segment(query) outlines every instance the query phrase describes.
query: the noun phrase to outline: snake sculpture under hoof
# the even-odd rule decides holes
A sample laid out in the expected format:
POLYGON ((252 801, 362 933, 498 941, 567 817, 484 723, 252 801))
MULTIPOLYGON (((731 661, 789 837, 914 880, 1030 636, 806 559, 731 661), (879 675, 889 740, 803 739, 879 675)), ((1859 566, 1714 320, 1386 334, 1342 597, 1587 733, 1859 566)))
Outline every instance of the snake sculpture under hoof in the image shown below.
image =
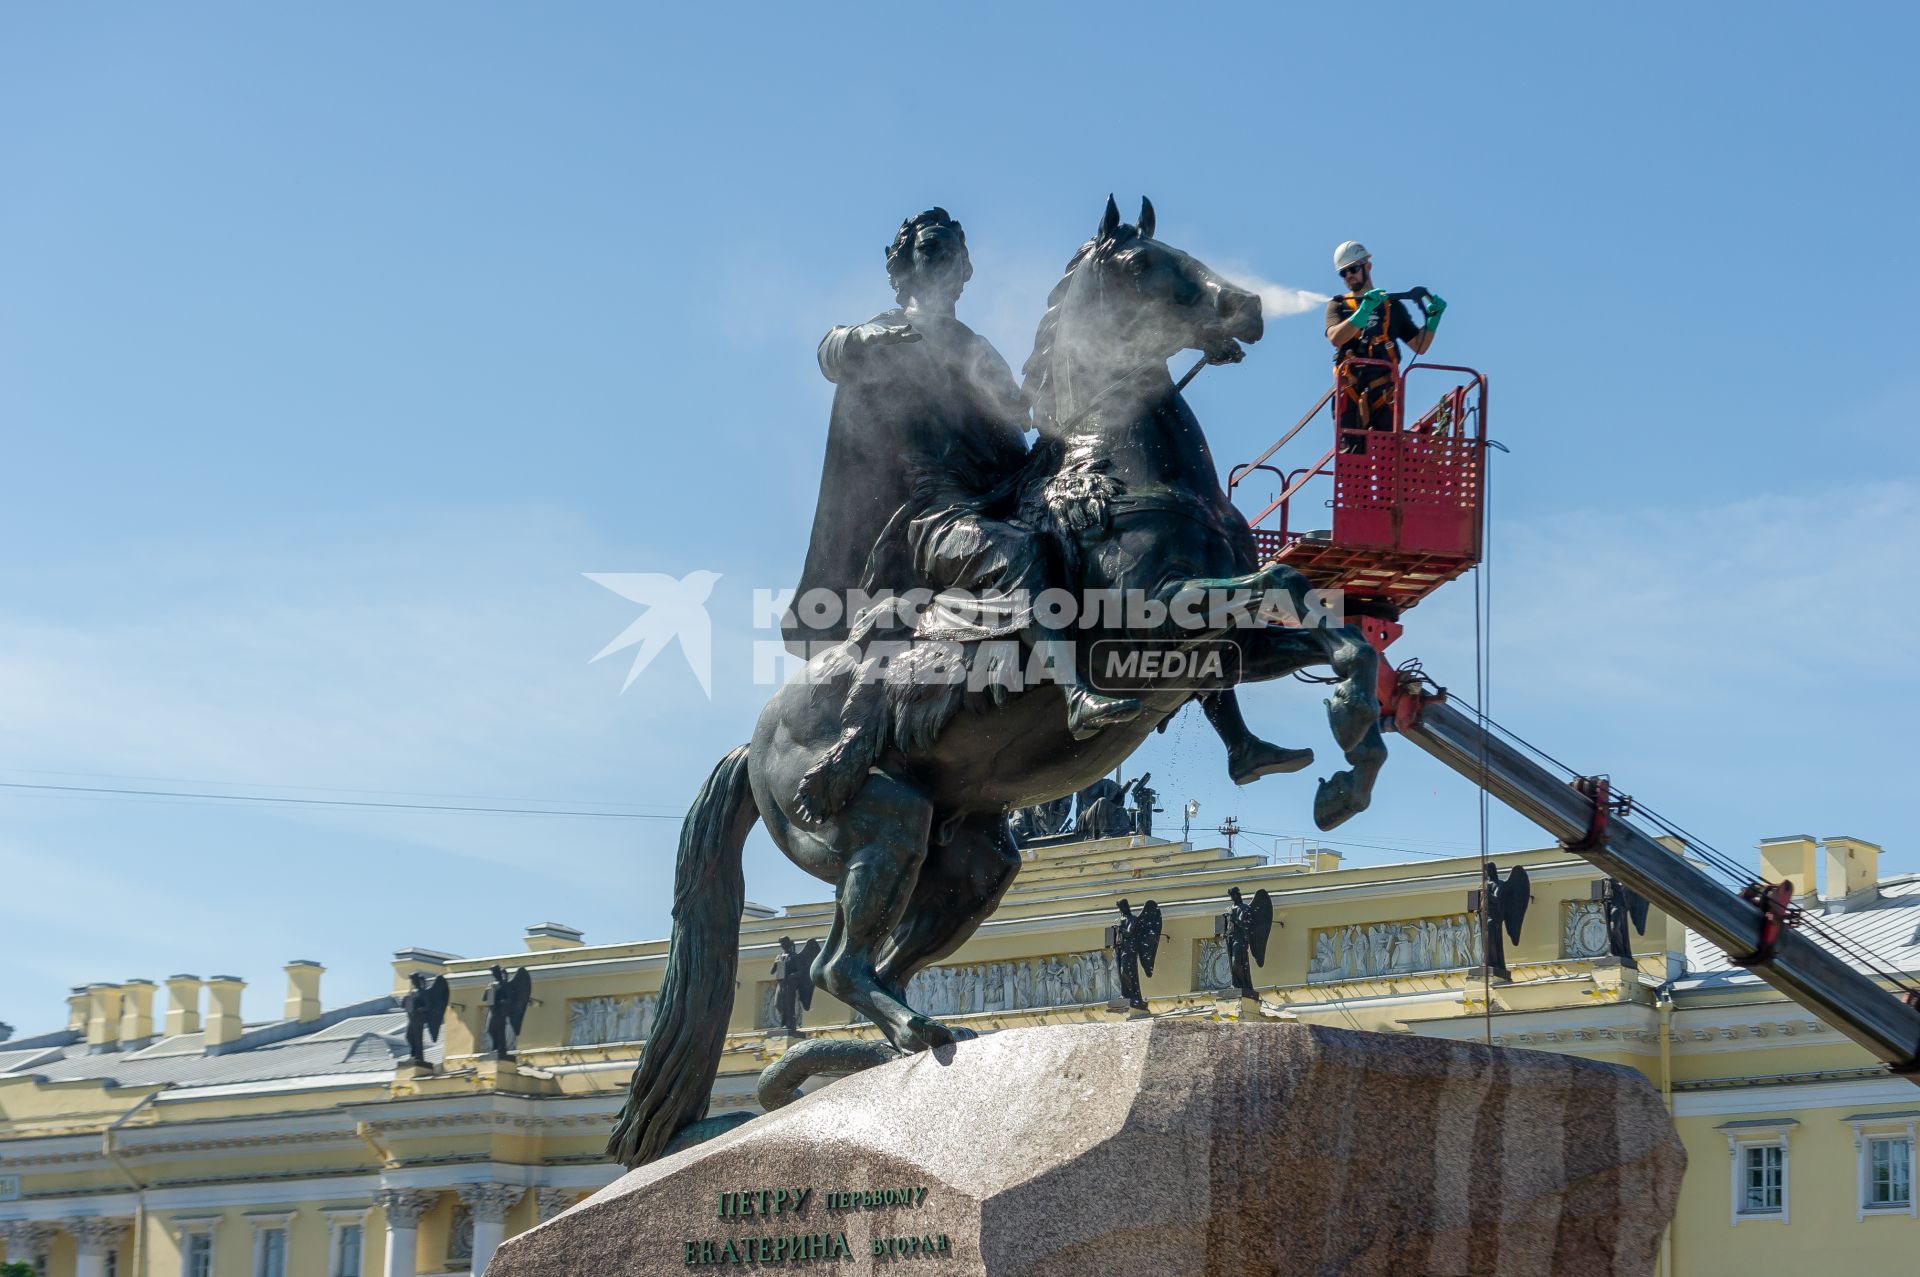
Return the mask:
MULTIPOLYGON (((917 615, 882 602, 851 618, 799 609, 785 633, 810 659, 807 676, 777 690, 750 740, 718 763, 682 826, 676 869, 671 945, 654 1024, 607 1152, 630 1167, 658 1158, 681 1130, 705 1120, 735 998, 743 895, 742 845, 756 820, 796 865, 835 888, 835 921, 810 973, 815 984, 877 1027, 894 1053, 938 1049, 962 1036, 909 1003, 912 976, 955 953, 995 909, 1022 864, 1005 813, 1077 791, 1121 765, 1170 716, 1197 699, 1246 780, 1307 761, 1252 736, 1233 688, 1314 667, 1331 668, 1330 725, 1349 766, 1324 782, 1313 809, 1324 830, 1364 810, 1385 752, 1375 694, 1378 655, 1355 626, 1332 624, 1304 575, 1260 557, 1250 529, 1225 492, 1200 425, 1167 371, 1167 360, 1189 349, 1221 363, 1263 334, 1260 300, 1156 237, 1152 205, 1127 225, 1110 198, 1096 233, 1074 255, 1049 301, 1021 387, 995 350, 953 315, 970 266, 959 224, 938 208, 907 219, 886 256, 900 308, 827 335, 818 358, 836 391, 813 537, 798 599, 943 590, 917 615), (1068 630, 1047 629, 1029 603, 1048 586, 1089 601, 1068 630), (1044 671, 1012 694, 973 675, 1039 667, 1044 671), (1206 644, 1231 651, 1204 674, 1183 657, 1206 644), (1155 654, 1096 671, 1101 651, 1155 654)), ((763 1098, 789 1100, 799 1077, 843 1048, 810 1045, 775 1065, 763 1098)))
POLYGON ((812 1039, 790 1049, 761 1072, 756 1087, 756 1101, 769 1113, 800 1098, 800 1086, 812 1077, 823 1075, 843 1075, 865 1070, 903 1058, 903 1053, 886 1041, 839 1039, 812 1039))

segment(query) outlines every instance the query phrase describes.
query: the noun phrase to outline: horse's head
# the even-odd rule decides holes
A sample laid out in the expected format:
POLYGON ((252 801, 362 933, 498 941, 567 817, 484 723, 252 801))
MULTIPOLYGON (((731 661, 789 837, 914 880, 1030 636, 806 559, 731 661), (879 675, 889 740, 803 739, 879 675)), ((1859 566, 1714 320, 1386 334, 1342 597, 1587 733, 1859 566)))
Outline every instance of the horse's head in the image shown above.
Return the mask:
POLYGON ((1221 363, 1240 358, 1240 344, 1260 340, 1264 326, 1259 296, 1225 282, 1200 260, 1155 238, 1155 213, 1151 202, 1143 198, 1138 222, 1126 225, 1110 195, 1096 234, 1078 250, 1053 294, 1025 370, 1038 404, 1048 404, 1074 380, 1081 396, 1097 390, 1085 382, 1160 363, 1186 349, 1200 350, 1221 363))

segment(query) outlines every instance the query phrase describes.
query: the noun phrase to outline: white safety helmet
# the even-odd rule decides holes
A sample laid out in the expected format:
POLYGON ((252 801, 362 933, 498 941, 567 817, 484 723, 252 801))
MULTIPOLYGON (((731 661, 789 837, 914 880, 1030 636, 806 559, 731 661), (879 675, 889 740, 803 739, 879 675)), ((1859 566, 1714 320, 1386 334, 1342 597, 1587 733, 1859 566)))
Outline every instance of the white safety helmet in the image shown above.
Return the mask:
POLYGON ((1357 241, 1349 241, 1341 242, 1334 252, 1334 267, 1336 271, 1341 271, 1354 264, 1370 260, 1370 254, 1364 245, 1357 241))

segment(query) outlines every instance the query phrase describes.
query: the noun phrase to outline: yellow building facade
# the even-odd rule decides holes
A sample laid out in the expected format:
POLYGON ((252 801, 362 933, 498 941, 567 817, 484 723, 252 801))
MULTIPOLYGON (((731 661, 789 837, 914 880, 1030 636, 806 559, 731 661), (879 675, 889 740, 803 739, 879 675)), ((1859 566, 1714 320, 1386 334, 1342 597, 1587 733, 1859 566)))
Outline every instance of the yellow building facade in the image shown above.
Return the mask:
MULTIPOLYGON (((239 978, 186 976, 94 984, 73 991, 61 1029, 0 1044, 0 1247, 48 1277, 396 1277, 480 1271, 498 1243, 617 1178, 600 1151, 655 1012, 667 941, 587 945, 576 931, 551 922, 530 928, 514 953, 464 959, 416 948, 395 954, 393 989, 327 1008, 317 962, 288 963, 283 1017, 243 1024, 239 978), (396 998, 414 971, 445 973, 454 1001, 429 1071, 408 1064, 396 998), (534 999, 511 1061, 484 1055, 482 1000, 494 962, 531 971, 534 999)), ((1124 1016, 1106 936, 1118 898, 1157 901, 1167 921, 1154 974, 1143 981, 1152 1015, 1290 1017, 1308 1023, 1569 1052, 1642 1070, 1668 1099, 1691 1160, 1661 1268, 1665 1274, 1906 1272, 1920 1247, 1913 1178, 1920 1086, 1888 1074, 1846 1038, 1699 944, 1657 910, 1635 945, 1637 972, 1608 957, 1591 866, 1557 848, 1496 857, 1503 872, 1526 864, 1533 898, 1520 943, 1508 947, 1509 984, 1486 979, 1470 896, 1482 877, 1473 857, 1348 869, 1333 852, 1312 849, 1288 861, 1133 837, 1034 848, 1001 908, 958 953, 914 981, 915 1005, 976 1031, 1124 1016), (1252 1005, 1230 992, 1218 922, 1231 887, 1271 892, 1278 920, 1252 1005)), ((1875 845, 1853 838, 1782 838, 1761 844, 1769 877, 1795 876, 1826 922, 1910 971, 1920 970, 1920 875, 1881 879, 1875 845)), ((780 938, 825 938, 833 906, 820 902, 743 913, 737 999, 712 1111, 752 1111, 755 1077, 789 1042, 774 1024, 772 970, 780 938)), ((803 1019, 807 1035, 868 1035, 843 1005, 820 993, 803 1019)))

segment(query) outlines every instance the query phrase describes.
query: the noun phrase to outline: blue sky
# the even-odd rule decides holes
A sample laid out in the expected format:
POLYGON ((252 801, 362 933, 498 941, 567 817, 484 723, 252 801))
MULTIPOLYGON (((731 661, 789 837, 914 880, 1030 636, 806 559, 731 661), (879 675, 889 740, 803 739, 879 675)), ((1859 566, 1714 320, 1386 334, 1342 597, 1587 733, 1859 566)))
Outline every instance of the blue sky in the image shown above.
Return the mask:
MULTIPOLYGON (((1491 588, 1495 717, 1743 856, 1764 835, 1852 833, 1884 843, 1893 869, 1919 870, 1903 680, 1914 659, 1920 503, 1907 299, 1915 270, 1911 8, 1774 6, 1631 14, 1565 6, 1307 12, 1284 6, 793 6, 723 9, 413 5, 10 8, 0 35, 0 781, 452 804, 614 807, 664 819, 499 816, 0 790, 0 1018, 27 1032, 56 1026, 68 985, 186 971, 246 976, 250 1015, 277 1011, 285 959, 322 960, 332 1002, 382 991, 396 947, 494 954, 549 917, 606 941, 664 933, 676 818, 718 755, 747 735, 763 692, 747 679, 751 590, 791 583, 804 547, 831 394, 812 363, 818 335, 887 305, 880 250, 903 215, 939 202, 966 222, 977 273, 960 311, 1018 367, 1059 266, 1093 227, 1106 193, 1155 199, 1162 237, 1241 277, 1330 292, 1332 245, 1364 239, 1387 287, 1426 283, 1453 303, 1435 353, 1491 373, 1497 438, 1491 588), (620 695, 623 661, 588 662, 635 611, 582 573, 717 571, 713 699, 672 652, 620 695)), ((1244 365, 1203 375, 1190 397, 1223 461, 1252 456, 1320 392, 1328 360, 1313 317, 1276 317, 1244 365)), ((1474 792, 1403 745, 1371 811, 1334 835, 1361 862, 1477 846, 1474 792)), ((1312 772, 1236 792, 1206 726, 1190 713, 1141 753, 1165 799, 1280 834, 1308 830, 1312 772)), ((1471 588, 1461 582, 1414 611, 1400 649, 1457 686, 1471 682, 1471 588)), ((1248 693, 1249 717, 1276 739, 1329 748, 1313 689, 1283 685, 1248 693)), ((748 852, 749 896, 777 904, 822 894, 757 835, 748 852)), ((1497 814, 1495 846, 1537 845, 1529 826, 1497 814)))

